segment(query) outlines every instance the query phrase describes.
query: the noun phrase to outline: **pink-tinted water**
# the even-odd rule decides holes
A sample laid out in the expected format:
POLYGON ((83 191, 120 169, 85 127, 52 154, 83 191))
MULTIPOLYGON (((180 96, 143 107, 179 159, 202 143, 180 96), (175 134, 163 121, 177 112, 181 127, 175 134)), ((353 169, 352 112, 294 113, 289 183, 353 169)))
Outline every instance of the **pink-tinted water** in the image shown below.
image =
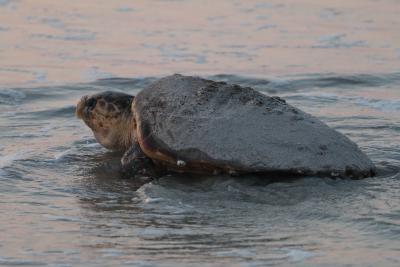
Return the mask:
POLYGON ((0 0, 0 266, 320 266, 400 266, 400 12, 400 4, 398 0, 250 1, 142 1, 0 0), (297 107, 316 116, 353 140, 370 156, 379 169, 378 177, 357 181, 310 177, 270 184, 270 177, 204 177, 200 178, 168 176, 143 185, 135 179, 121 179, 118 170, 120 155, 106 151, 96 143, 90 130, 74 117, 74 105, 81 95, 106 90, 116 90, 135 94, 158 77, 176 72, 199 75, 253 87, 261 92, 280 96, 297 107))
POLYGON ((0 8, 0 86, 64 83, 91 81, 97 78, 114 77, 160 76, 177 72, 196 75, 227 73, 256 76, 272 76, 303 73, 384 73, 398 71, 400 66, 400 6, 397 0, 377 1, 373 0, 331 1, 302 0, 242 1, 117 1, 39 0, 35 1, 1 0, 0 8))

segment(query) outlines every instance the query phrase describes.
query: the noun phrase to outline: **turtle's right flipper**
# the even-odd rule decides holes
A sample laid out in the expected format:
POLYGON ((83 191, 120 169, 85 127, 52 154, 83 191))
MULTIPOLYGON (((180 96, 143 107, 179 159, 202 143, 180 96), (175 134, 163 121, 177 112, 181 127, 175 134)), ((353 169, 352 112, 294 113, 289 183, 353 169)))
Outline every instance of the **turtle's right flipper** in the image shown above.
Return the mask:
POLYGON ((126 151, 121 159, 122 168, 121 169, 121 173, 123 177, 146 176, 150 177, 155 175, 155 167, 151 159, 146 156, 141 149, 138 143, 135 143, 126 151))

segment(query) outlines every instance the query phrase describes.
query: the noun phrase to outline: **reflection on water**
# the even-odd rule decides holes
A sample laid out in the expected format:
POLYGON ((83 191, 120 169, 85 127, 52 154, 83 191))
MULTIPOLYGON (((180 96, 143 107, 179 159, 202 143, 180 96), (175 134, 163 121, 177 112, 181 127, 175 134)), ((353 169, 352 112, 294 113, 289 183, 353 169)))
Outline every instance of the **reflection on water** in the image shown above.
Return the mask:
POLYGON ((0 266, 9 266, 332 266, 399 266, 400 228, 400 141, 399 6, 396 0, 368 1, 210 1, 55 1, 0 0, 0 119, 0 266), (152 180, 123 178, 119 172, 120 154, 109 152, 96 143, 90 130, 74 117, 74 104, 83 95, 111 89, 135 94, 158 77, 173 72, 190 73, 253 87, 265 94, 282 96, 290 103, 318 117, 356 142, 371 158, 379 169, 379 176, 358 181, 309 177, 279 181, 270 177, 223 177, 163 176, 152 180))
POLYGON ((42 0, 38 1, 3 1, 0 6, 0 57, 0 86, 65 83, 86 81, 117 76, 129 77, 162 75, 174 73, 203 74, 230 73, 255 76, 277 75, 297 73, 388 73, 400 70, 400 31, 399 6, 397 0, 371 1, 358 0, 348 1, 292 1, 288 0, 214 1, 105 1, 86 2, 61 0, 57 1, 42 0))
POLYGON ((314 114, 355 141, 372 159, 379 169, 379 176, 358 181, 312 177, 278 180, 274 177, 205 177, 167 175, 154 179, 127 179, 120 174, 120 153, 109 152, 96 143, 89 129, 75 117, 72 106, 81 95, 105 90, 111 88, 133 94, 151 82, 154 78, 119 79, 115 78, 99 80, 92 83, 65 86, 9 89, 2 91, 0 98, 0 191, 1 224, 0 265, 55 266, 135 265, 142 266, 263 266, 267 265, 338 266, 350 265, 361 266, 372 264, 382 266, 397 266, 400 229, 399 181, 400 165, 399 112, 400 102, 398 74, 355 75, 351 76, 304 74, 277 79, 253 78, 231 75, 218 75, 211 78, 254 87, 263 92, 278 95, 302 109, 314 114))

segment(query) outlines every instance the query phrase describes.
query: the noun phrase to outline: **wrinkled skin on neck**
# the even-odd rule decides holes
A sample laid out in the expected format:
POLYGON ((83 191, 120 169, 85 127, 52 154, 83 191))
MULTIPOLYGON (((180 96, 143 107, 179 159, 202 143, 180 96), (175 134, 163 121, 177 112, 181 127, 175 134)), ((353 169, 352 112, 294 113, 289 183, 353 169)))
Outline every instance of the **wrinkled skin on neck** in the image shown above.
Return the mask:
POLYGON ((135 100, 133 96, 127 94, 116 92, 110 92, 108 91, 88 96, 83 96, 77 105, 76 110, 77 117, 83 120, 87 126, 91 128, 97 141, 102 145, 108 149, 118 151, 125 151, 130 147, 131 147, 135 139, 134 129, 136 129, 134 116, 131 110, 132 101, 135 100))

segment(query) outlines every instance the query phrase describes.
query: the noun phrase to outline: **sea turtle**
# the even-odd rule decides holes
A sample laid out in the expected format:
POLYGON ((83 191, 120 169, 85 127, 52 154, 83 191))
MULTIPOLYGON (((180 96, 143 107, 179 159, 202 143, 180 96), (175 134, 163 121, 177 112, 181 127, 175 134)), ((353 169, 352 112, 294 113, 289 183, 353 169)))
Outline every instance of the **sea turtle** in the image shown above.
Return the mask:
POLYGON ((251 88, 176 74, 158 80, 141 91, 135 96, 117 92, 105 92, 83 97, 77 105, 76 113, 92 130, 98 142, 108 149, 126 151, 121 161, 123 166, 133 173, 144 173, 153 165, 170 171, 209 174, 221 174, 268 173, 298 175, 334 176, 360 178, 374 175, 375 167, 369 158, 359 149, 357 145, 342 134, 332 129, 316 118, 290 105, 279 97, 269 97, 251 88))

